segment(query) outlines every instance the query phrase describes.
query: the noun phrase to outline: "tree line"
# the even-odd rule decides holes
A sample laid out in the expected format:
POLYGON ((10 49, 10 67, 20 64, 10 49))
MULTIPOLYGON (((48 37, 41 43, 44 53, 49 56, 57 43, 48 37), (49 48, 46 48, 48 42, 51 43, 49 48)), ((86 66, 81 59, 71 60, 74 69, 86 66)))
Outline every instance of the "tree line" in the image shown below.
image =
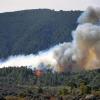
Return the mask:
POLYGON ((33 70, 29 68, 25 67, 10 67, 6 68, 0 68, 0 84, 14 84, 19 85, 17 84, 24 85, 32 85, 47 86, 71 86, 72 84, 72 88, 74 85, 75 87, 79 87, 80 83, 83 82, 89 86, 89 87, 97 89, 99 86, 100 88, 100 69, 94 70, 85 71, 74 73, 75 72, 70 73, 64 72, 62 73, 54 72, 50 69, 48 69, 44 72, 42 73, 44 74, 39 77, 37 77, 35 73, 35 69, 33 70))

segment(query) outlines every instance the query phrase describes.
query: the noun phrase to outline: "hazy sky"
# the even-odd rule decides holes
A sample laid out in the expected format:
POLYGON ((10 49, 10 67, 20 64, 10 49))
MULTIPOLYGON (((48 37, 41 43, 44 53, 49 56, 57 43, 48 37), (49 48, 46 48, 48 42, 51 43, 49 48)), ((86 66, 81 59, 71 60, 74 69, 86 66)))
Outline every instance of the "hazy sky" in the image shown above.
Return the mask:
POLYGON ((0 0, 0 12, 16 11, 17 10, 32 9, 42 8, 46 8, 58 10, 84 10, 89 6, 93 6, 95 7, 100 6, 100 0, 0 0))

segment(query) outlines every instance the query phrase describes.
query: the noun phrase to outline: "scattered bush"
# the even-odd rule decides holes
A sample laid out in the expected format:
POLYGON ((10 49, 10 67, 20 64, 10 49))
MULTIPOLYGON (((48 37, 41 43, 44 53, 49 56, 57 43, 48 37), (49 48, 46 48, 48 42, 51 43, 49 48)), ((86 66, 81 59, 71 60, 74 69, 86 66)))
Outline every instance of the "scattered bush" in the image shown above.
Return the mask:
POLYGON ((6 96, 5 99, 8 100, 25 100, 25 98, 22 98, 14 96, 6 96))
POLYGON ((67 88, 64 88, 59 91, 59 95, 62 95, 63 96, 68 94, 69 93, 67 88))

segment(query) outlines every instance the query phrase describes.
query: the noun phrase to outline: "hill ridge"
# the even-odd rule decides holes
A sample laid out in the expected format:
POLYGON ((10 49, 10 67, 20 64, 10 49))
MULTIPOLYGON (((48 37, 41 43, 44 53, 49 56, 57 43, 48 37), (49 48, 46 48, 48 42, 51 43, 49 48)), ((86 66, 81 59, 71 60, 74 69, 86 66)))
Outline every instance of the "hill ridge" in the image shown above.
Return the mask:
POLYGON ((71 36, 71 31, 74 30, 77 25, 76 21, 81 12, 82 11, 57 11, 46 9, 37 9, 35 10, 30 10, 20 11, 14 12, 0 13, 0 58, 4 58, 9 56, 10 55, 27 54, 34 53, 34 54, 38 52, 39 51, 47 49, 59 43, 61 43, 65 41, 71 41, 72 37, 71 36))

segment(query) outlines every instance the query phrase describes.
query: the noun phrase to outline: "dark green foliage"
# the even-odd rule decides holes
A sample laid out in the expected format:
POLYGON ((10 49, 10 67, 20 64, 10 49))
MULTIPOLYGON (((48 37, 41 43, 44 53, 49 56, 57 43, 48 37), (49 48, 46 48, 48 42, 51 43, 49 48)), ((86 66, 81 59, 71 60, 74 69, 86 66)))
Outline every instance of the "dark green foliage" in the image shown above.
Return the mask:
POLYGON ((57 11, 45 9, 39 9, 37 10, 21 11, 9 13, 1 13, 0 16, 0 58, 4 58, 10 55, 23 54, 37 53, 38 51, 50 48, 50 47, 62 42, 67 41, 71 41, 72 37, 71 36, 71 31, 75 29, 77 25, 76 21, 81 12, 82 11, 57 11))
POLYGON ((38 93, 43 93, 43 90, 40 86, 38 89, 38 93))
POLYGON ((58 73, 56 72, 52 73, 52 70, 47 70, 44 74, 44 75, 37 79, 38 78, 34 75, 34 71, 33 70, 26 67, 20 67, 22 68, 14 67, 11 67, 7 68, 0 68, 0 98, 4 97, 8 100, 10 97, 10 100, 14 100, 15 97, 16 99, 17 100, 45 100, 48 98, 52 98, 55 100, 56 100, 55 98, 59 99, 57 98, 67 98, 63 100, 79 100, 79 98, 83 98, 83 100, 86 100, 85 97, 91 94, 96 98, 98 99, 95 100, 99 100, 98 98, 100 98, 100 76, 99 69, 97 70, 86 71, 75 73, 69 73, 71 74, 65 73, 58 73), (67 99, 70 98, 72 99, 67 99), (41 98, 43 99, 40 99, 41 98), (74 98, 76 99, 73 99, 74 98))
POLYGON ((63 96, 68 94, 68 89, 64 88, 59 91, 59 95, 62 95, 63 96))
POLYGON ((20 67, 22 68, 14 67, 9 67, 7 68, 1 68, 0 71, 0 84, 9 84, 24 85, 32 85, 47 86, 58 86, 60 85, 67 86, 71 87, 71 89, 75 88, 80 87, 80 83, 82 86, 86 86, 89 90, 89 88, 96 89, 100 89, 97 87, 100 87, 100 74, 98 70, 85 71, 76 73, 69 73, 71 74, 63 73, 58 73, 56 72, 52 73, 52 70, 46 70, 48 71, 44 72, 44 75, 39 78, 38 78, 34 75, 34 71, 31 71, 33 70, 26 67, 20 67))
POLYGON ((2 82, 6 83, 6 82, 10 84, 14 83, 17 84, 24 84, 25 81, 25 84, 29 82, 28 81, 33 79, 32 75, 33 76, 32 70, 30 69, 25 68, 23 67, 19 68, 15 68, 9 67, 10 68, 6 68, 0 69, 0 82, 4 83, 2 82))
POLYGON ((19 97, 23 98, 26 97, 26 93, 25 92, 21 92, 20 94, 19 92, 19 97))

